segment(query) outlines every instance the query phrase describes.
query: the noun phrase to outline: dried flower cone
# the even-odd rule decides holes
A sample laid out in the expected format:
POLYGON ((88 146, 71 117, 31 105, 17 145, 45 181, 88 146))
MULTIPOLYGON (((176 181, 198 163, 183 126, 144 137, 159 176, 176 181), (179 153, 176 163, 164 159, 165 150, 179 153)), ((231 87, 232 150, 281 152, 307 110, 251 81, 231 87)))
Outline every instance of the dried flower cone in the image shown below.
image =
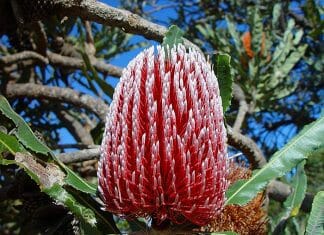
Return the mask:
MULTIPOLYGON (((266 230, 267 226, 266 221, 266 213, 263 208, 264 198, 263 193, 259 193, 256 197, 245 206, 231 205, 225 206, 221 213, 207 226, 204 227, 200 230, 210 232, 233 231, 241 235, 261 235, 266 234, 266 230)), ((251 177, 252 172, 248 169, 235 163, 231 163, 229 168, 230 174, 229 172, 228 178, 231 184, 235 182, 240 179, 247 179, 251 177)))
POLYGON ((226 134, 223 122, 222 106, 217 81, 210 65, 200 53, 192 49, 187 52, 183 45, 179 45, 170 51, 170 55, 166 56, 163 48, 158 46, 156 56, 152 47, 139 54, 126 68, 116 89, 111 107, 107 117, 107 121, 101 149, 102 154, 98 169, 99 191, 105 204, 105 209, 122 216, 151 216, 158 224, 165 220, 170 220, 175 223, 181 223, 187 221, 200 225, 205 225, 222 209, 224 202, 224 194, 228 185, 226 177, 228 165, 226 147, 226 134))

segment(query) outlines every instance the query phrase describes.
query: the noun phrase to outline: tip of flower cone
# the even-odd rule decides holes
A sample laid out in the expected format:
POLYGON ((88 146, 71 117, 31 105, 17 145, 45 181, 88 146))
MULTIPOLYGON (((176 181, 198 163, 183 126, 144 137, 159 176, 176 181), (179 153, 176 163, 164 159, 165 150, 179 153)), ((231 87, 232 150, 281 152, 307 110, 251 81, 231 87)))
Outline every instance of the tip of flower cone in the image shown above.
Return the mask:
POLYGON ((98 169, 99 191, 107 210, 122 216, 151 216, 159 224, 166 220, 176 223, 188 221, 198 225, 206 225, 222 209, 225 199, 225 192, 228 186, 227 174, 228 168, 226 137, 221 100, 217 80, 211 66, 199 52, 192 49, 187 50, 181 43, 170 50, 170 56, 166 57, 163 47, 158 47, 154 54, 154 47, 145 50, 132 60, 126 68, 115 91, 114 98, 107 116, 107 120, 101 148, 101 157, 98 169))

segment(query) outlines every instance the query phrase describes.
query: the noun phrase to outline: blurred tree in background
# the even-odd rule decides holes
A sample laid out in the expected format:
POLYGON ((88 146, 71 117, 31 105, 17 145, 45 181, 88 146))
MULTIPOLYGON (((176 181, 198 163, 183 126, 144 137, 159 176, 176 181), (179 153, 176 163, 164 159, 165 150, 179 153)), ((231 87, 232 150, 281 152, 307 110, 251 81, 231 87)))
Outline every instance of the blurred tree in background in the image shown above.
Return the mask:
MULTIPOLYGON (((193 1, 123 0, 115 4, 121 9, 129 10, 139 16, 129 16, 127 12, 110 7, 106 8, 98 2, 83 0, 66 1, 46 0, 42 1, 0 0, 0 91, 9 101, 14 110, 26 121, 39 138, 76 172, 92 183, 96 183, 98 148, 103 133, 105 114, 113 96, 114 88, 121 74, 123 66, 139 51, 151 44, 162 41, 166 28, 152 23, 168 26, 176 23, 185 33, 184 37, 198 46, 214 64, 216 55, 226 53, 231 56, 231 72, 233 76, 233 98, 230 107, 225 114, 229 132, 229 144, 234 153, 241 152, 250 162, 251 168, 258 168, 305 126, 320 117, 324 103, 323 3, 314 0, 298 1, 208 1, 193 1), (81 153, 71 160, 64 152, 81 153)), ((70 211, 60 204, 55 204, 48 196, 41 192, 35 183, 14 165, 0 165, 0 234, 71 234, 79 232, 79 224, 70 211)), ((272 193, 269 211, 270 232, 274 230, 294 234, 301 232, 306 228, 296 225, 296 221, 303 225, 308 215, 302 213, 289 221, 288 226, 280 228, 276 225, 280 219, 274 211, 283 207, 282 202, 288 197, 287 189, 292 177, 281 179, 286 185, 277 184, 272 193)), ((310 157, 305 167, 309 185, 307 199, 312 198, 315 193, 324 188, 323 151, 319 151, 310 157)), ((0 130, 9 135, 16 131, 14 124, 1 115, 0 130)), ((125 229, 132 229, 138 225, 121 221, 118 225, 125 229)), ((302 206, 303 211, 309 212, 311 201, 302 206)), ((82 233, 89 234, 83 227, 82 233)))

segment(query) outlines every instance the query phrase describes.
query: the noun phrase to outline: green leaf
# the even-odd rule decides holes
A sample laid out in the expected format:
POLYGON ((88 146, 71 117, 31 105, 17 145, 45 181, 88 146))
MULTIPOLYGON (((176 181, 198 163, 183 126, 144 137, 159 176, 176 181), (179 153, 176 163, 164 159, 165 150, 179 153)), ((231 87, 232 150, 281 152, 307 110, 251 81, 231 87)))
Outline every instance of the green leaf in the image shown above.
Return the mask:
MULTIPOLYGON (((78 190, 94 195, 97 189, 91 185, 80 177, 69 168, 56 158, 49 148, 37 139, 30 128, 25 122, 18 114, 14 112, 5 97, 0 96, 0 109, 2 113, 13 121, 17 127, 18 130, 15 134, 20 142, 25 146, 36 152, 42 153, 47 155, 49 153, 52 158, 66 171, 67 175, 65 179, 66 184, 71 186, 78 190)), ((17 140, 12 139, 15 137, 8 137, 3 132, 0 136, 0 141, 7 141, 2 143, 4 146, 8 145, 7 147, 13 154, 17 152, 27 152, 17 145, 17 140)))
POLYGON ((228 29, 229 32, 234 41, 235 47, 237 52, 241 52, 242 51, 242 47, 240 37, 236 29, 236 27, 232 20, 227 16, 225 18, 227 23, 228 29))
POLYGON ((84 68, 83 70, 83 74, 84 72, 85 76, 90 83, 93 80, 97 83, 104 93, 108 95, 108 96, 112 98, 113 97, 114 89, 112 86, 102 79, 99 76, 96 70, 91 63, 90 59, 86 53, 85 52, 81 52, 82 56, 86 66, 87 70, 85 70, 84 68), (92 76, 89 76, 87 69, 91 71, 92 76))
POLYGON ((80 221, 80 225, 81 235, 90 235, 88 234, 95 235, 100 235, 104 234, 99 231, 98 230, 96 226, 91 226, 87 223, 85 223, 82 221, 80 221))
POLYGON ((17 152, 26 152, 26 151, 23 147, 14 136, 9 135, 4 133, 0 131, 0 144, 13 154, 15 154, 17 152))
POLYGON ((217 56, 216 54, 215 70, 219 85, 220 93, 222 99, 223 111, 224 113, 230 105, 232 96, 232 89, 233 79, 231 73, 231 69, 230 62, 231 58, 229 55, 225 54, 218 54, 217 56))
POLYGON ((71 169, 64 165, 64 170, 66 171, 67 175, 64 181, 67 184, 71 186, 80 191, 94 195, 96 194, 96 187, 95 187, 89 183, 84 180, 73 171, 71 169))
POLYGON ((14 112, 5 97, 0 95, 0 111, 8 118, 12 120, 15 124, 17 128, 17 130, 15 134, 20 142, 27 148, 31 149, 35 152, 40 153, 47 155, 50 151, 51 150, 38 139, 35 136, 30 128, 25 122, 18 114, 14 112))
POLYGON ((300 42, 304 33, 305 32, 301 29, 300 29, 296 32, 293 42, 294 45, 298 45, 300 42))
POLYGON ((119 234, 120 232, 117 227, 113 218, 112 214, 108 212, 103 210, 101 206, 98 202, 98 199, 88 194, 83 193, 79 191, 74 190, 73 188, 69 188, 69 192, 73 195, 76 200, 87 208, 91 209, 95 214, 97 221, 96 228, 101 231, 105 231, 105 234, 111 233, 115 234, 119 234))
POLYGON ((175 45, 183 43, 183 38, 182 38, 184 34, 182 30, 177 26, 175 25, 171 25, 173 26, 170 26, 163 39, 163 41, 162 45, 165 49, 165 51, 168 45, 169 49, 169 50, 175 46, 175 45))
POLYGON ((318 149, 324 145, 323 138, 324 140, 324 117, 322 117, 308 125, 296 136, 279 151, 274 154, 269 162, 261 169, 253 172, 253 174, 251 178, 247 180, 239 180, 230 187, 226 193, 227 199, 226 204, 235 204, 244 205, 256 196, 267 184, 271 180, 283 175, 294 167, 303 160, 307 158, 314 150, 318 149))
POLYGON ((289 216, 293 216, 291 217, 297 216, 298 213, 301 205, 305 196, 307 185, 307 178, 304 169, 305 161, 302 161, 297 167, 297 171, 294 177, 292 182, 292 186, 294 190, 289 196, 284 203, 284 207, 286 208, 286 214, 289 216))
POLYGON ((273 8, 272 17, 272 25, 273 29, 275 29, 278 23, 279 18, 281 13, 281 3, 276 3, 273 8))
MULTIPOLYGON (((307 48, 307 46, 306 44, 299 47, 288 56, 282 64, 280 64, 280 67, 275 66, 273 78, 273 80, 277 80, 286 77, 293 68, 298 61, 302 58, 307 48)), ((271 87, 276 87, 277 84, 271 84, 271 87)))
POLYGON ((96 217, 93 211, 79 203, 73 196, 66 191, 63 187, 58 184, 54 184, 51 188, 46 188, 42 191, 44 192, 59 202, 63 203, 66 206, 74 213, 77 217, 82 219, 89 224, 93 226, 95 226, 96 222, 97 222, 96 217))
POLYGON ((324 225, 324 191, 321 191, 316 194, 312 205, 312 209, 307 223, 306 231, 306 235, 313 235, 317 234, 322 235, 324 234, 323 223, 324 225))
POLYGON ((250 22, 251 21, 250 25, 252 26, 252 40, 251 45, 252 43, 252 49, 255 53, 259 53, 261 50, 262 39, 263 29, 262 17, 260 16, 258 8, 254 7, 251 10, 252 13, 250 22))
POLYGON ((203 35, 205 39, 209 39, 214 37, 213 33, 213 29, 212 31, 210 24, 209 26, 208 24, 203 26, 199 24, 197 25, 196 26, 197 30, 203 35))
MULTIPOLYGON (((2 155, 2 150, 0 152, 0 165, 7 165, 16 164, 15 160, 12 160, 4 159, 2 155)), ((1 144, 1 143, 0 144, 0 149, 7 149, 1 144)))
MULTIPOLYGON (((293 191, 288 197, 284 203, 284 211, 280 214, 278 218, 280 219, 277 223, 275 230, 272 232, 275 234, 283 233, 284 229, 287 227, 288 221, 292 222, 294 218, 290 218, 292 217, 296 217, 298 215, 300 207, 302 203, 305 196, 307 185, 307 178, 304 170, 305 160, 298 164, 296 173, 293 178, 291 185, 293 189, 293 191)), ((299 227, 295 228, 299 230, 299 227)))
POLYGON ((94 212, 90 209, 82 205, 70 194, 63 188, 63 180, 65 175, 57 165, 53 163, 45 163, 41 164, 37 162, 36 158, 29 153, 22 153, 16 152, 14 160, 7 160, 0 157, 0 164, 8 165, 9 164, 16 164, 26 172, 31 178, 34 181, 38 184, 41 190, 47 194, 52 198, 68 207, 77 217, 84 220, 93 226, 96 222, 96 218, 94 212))

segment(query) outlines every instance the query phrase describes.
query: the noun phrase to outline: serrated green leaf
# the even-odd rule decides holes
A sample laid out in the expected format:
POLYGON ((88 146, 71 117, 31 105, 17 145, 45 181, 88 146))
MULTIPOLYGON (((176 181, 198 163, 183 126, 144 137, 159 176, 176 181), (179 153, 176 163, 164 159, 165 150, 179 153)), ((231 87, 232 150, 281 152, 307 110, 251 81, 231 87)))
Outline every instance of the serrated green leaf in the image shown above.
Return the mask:
POLYGON ((316 234, 323 235, 324 233, 324 191, 321 191, 316 194, 313 202, 311 211, 307 224, 306 231, 306 235, 314 235, 316 234))
POLYGON ((43 189, 43 193, 44 192, 59 202, 63 203, 66 206, 78 217, 85 220, 89 225, 95 226, 96 222, 97 222, 96 217, 93 211, 90 209, 82 205, 70 194, 63 188, 58 184, 54 184, 52 187, 43 189))
POLYGON ((81 235, 90 235, 88 234, 95 235, 102 235, 103 233, 99 231, 98 230, 96 226, 92 226, 87 223, 85 223, 82 221, 80 221, 80 229, 81 235))
POLYGON ((305 196, 307 185, 307 178, 304 169, 305 161, 304 161, 299 164, 298 164, 296 173, 293 179, 291 186, 293 187, 294 191, 288 197, 284 203, 284 207, 286 208, 286 214, 293 217, 297 215, 299 211, 299 209, 302 203, 305 196))
POLYGON ((294 45, 298 45, 300 42, 303 36, 304 32, 302 29, 300 29, 296 32, 293 42, 294 45))
POLYGON ((17 130, 15 134, 20 142, 27 148, 32 150, 32 151, 46 155, 50 152, 50 149, 45 145, 38 139, 35 136, 30 128, 25 122, 18 114, 14 112, 5 97, 0 95, 0 110, 3 114, 3 115, 12 120, 15 124, 17 128, 17 130))
POLYGON ((272 25, 273 29, 276 28, 276 27, 278 23, 279 18, 281 13, 281 3, 276 3, 273 8, 272 17, 272 25))
POLYGON ((0 144, 13 154, 15 154, 17 152, 26 152, 26 151, 23 147, 14 136, 9 135, 4 133, 0 131, 0 144))
POLYGON ((88 223, 93 226, 96 222, 96 218, 94 212, 90 209, 82 205, 70 194, 61 186, 63 185, 64 173, 60 169, 60 168, 53 163, 46 163, 46 166, 43 165, 37 162, 35 157, 28 153, 23 154, 18 152, 15 155, 15 160, 7 160, 0 157, 0 164, 6 164, 4 165, 13 164, 18 165, 22 169, 30 176, 32 180, 36 182, 39 186, 41 190, 55 200, 62 203, 72 211, 78 218, 83 219, 88 223))
POLYGON ((229 32, 234 41, 235 47, 237 52, 241 52, 242 51, 242 47, 240 38, 238 33, 236 29, 236 27, 232 20, 227 16, 225 17, 227 24, 228 28, 228 32, 229 32))
MULTIPOLYGON (((3 114, 14 122, 18 129, 15 135, 16 135, 19 141, 25 146, 33 151, 45 154, 49 154, 58 164, 60 166, 66 171, 67 175, 65 180, 66 184, 71 186, 78 190, 94 195, 96 191, 95 187, 94 187, 80 177, 56 158, 49 148, 37 139, 30 128, 25 122, 18 114, 13 111, 10 105, 4 96, 0 96, 0 109, 3 114)), ((14 137, 8 137, 3 140, 8 139, 7 143, 12 153, 21 152, 26 152, 22 149, 18 149, 17 143, 14 143, 14 137)), ((4 132, 0 137, 5 136, 4 132)))
POLYGON ((69 168, 66 166, 64 166, 65 172, 66 170, 67 175, 64 181, 67 184, 71 186, 80 191, 94 195, 96 194, 96 187, 95 187, 89 183, 84 180, 73 171, 69 168))
MULTIPOLYGON (((273 80, 275 80, 279 78, 283 78, 286 77, 296 64, 303 56, 307 48, 307 46, 306 44, 297 48, 297 50, 292 52, 286 59, 283 64, 280 65, 280 67, 275 66, 273 78, 273 80)), ((272 84, 272 87, 275 87, 276 85, 277 84, 272 84)))
POLYGON ((280 67, 285 61, 290 52, 294 49, 293 44, 293 32, 292 32, 295 25, 295 21, 292 19, 291 18, 288 22, 288 25, 284 33, 284 35, 278 46, 276 46, 271 62, 276 64, 276 67, 280 67))
POLYGON ((183 43, 183 38, 182 38, 184 34, 182 30, 177 26, 175 25, 171 25, 168 30, 163 39, 163 41, 162 46, 166 49, 168 45, 169 49, 170 49, 174 47, 174 46, 178 44, 183 43))
POLYGON ((218 81, 220 92, 221 97, 222 101, 223 111, 224 113, 230 105, 232 97, 232 91, 233 79, 231 73, 231 69, 230 62, 231 58, 229 55, 225 54, 220 54, 216 55, 215 67, 216 76, 218 81))
POLYGON ((204 36, 204 38, 208 39, 213 38, 213 31, 210 26, 211 25, 207 25, 209 24, 202 26, 204 25, 197 24, 199 25, 196 25, 197 30, 204 36))
POLYGON ((252 49, 255 53, 259 53, 261 50, 262 41, 263 27, 262 19, 259 13, 259 12, 258 8, 254 7, 251 11, 252 13, 251 18, 253 18, 249 21, 251 21, 250 26, 252 26, 252 44, 251 42, 252 49))
POLYGON ((235 204, 244 205, 256 196, 258 192, 264 188, 270 180, 281 176, 290 170, 303 160, 307 158, 312 152, 324 146, 324 117, 322 117, 312 123, 304 127, 302 131, 280 150, 274 154, 269 162, 261 169, 257 171, 254 171, 252 177, 247 180, 240 180, 231 186, 226 193, 227 199, 226 204, 235 204))

